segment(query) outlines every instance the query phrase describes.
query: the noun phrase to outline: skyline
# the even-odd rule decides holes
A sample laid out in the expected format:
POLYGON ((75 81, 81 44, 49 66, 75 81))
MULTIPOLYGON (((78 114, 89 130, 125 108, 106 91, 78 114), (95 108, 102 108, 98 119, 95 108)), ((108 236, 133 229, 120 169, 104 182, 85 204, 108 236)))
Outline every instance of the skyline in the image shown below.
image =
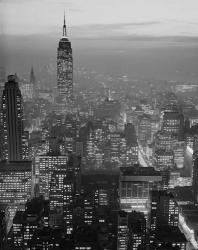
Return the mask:
POLYGON ((117 0, 0 0, 0 47, 0 225, 0 250, 37 249, 78 250, 189 250, 198 249, 198 97, 198 56, 197 49, 198 33, 197 0, 117 0))
POLYGON ((66 12, 66 21, 68 29, 68 35, 73 38, 83 37, 85 38, 139 36, 198 36, 198 15, 197 17, 198 2, 195 0, 181 0, 125 0, 124 2, 112 0, 104 1, 106 0, 86 0, 86 3, 82 0, 63 1, 47 0, 37 1, 39 0, 0 0, 0 7, 1 24, 0 28, 3 35, 18 35, 47 34, 53 34, 59 31, 61 37, 61 26, 63 22, 64 9, 66 12))

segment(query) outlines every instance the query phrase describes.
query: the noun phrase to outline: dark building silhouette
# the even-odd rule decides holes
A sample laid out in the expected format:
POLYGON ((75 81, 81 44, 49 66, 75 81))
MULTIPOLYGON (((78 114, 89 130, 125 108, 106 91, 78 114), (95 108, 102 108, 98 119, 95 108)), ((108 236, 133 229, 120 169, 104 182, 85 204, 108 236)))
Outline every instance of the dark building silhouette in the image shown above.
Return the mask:
POLYGON ((0 249, 4 249, 6 237, 5 238, 6 234, 6 223, 5 216, 5 212, 0 210, 0 249))
POLYGON ((126 212, 122 211, 121 210, 118 214, 118 222, 117 239, 117 248, 118 250, 127 249, 129 239, 129 235, 128 220, 128 214, 126 212))
POLYGON ((158 229, 164 226, 170 226, 177 227, 178 225, 179 216, 178 207, 175 201, 173 194, 165 191, 155 191, 157 190, 151 192, 151 202, 152 200, 151 207, 151 229, 154 230, 158 229))
POLYGON ((60 39, 57 51, 57 84, 59 97, 61 97, 61 100, 65 102, 66 103, 71 103, 73 99, 73 63, 72 50, 71 43, 68 38, 67 35, 65 20, 65 16, 64 15, 63 35, 64 36, 60 39))
POLYGON ((195 161, 194 159, 193 170, 193 187, 194 201, 197 205, 198 201, 198 157, 196 157, 195 161))
POLYGON ((134 125, 131 123, 127 123, 125 126, 124 135, 125 133, 126 145, 126 164, 127 166, 131 166, 133 164, 138 163, 138 145, 136 133, 134 125))
POLYGON ((8 77, 8 82, 5 83, 5 87, 3 91, 1 107, 1 124, 3 144, 3 158, 10 161, 14 161, 23 159, 23 139, 24 135, 23 120, 23 110, 22 97, 21 92, 18 85, 18 82, 16 82, 16 78, 13 74, 8 77))
POLYGON ((180 139, 181 135, 181 132, 183 128, 184 120, 184 116, 180 112, 176 112, 172 111, 173 112, 165 112, 163 118, 163 122, 162 127, 163 131, 166 131, 172 134, 179 136, 180 139))
POLYGON ((6 76, 5 78, 6 73, 5 72, 5 68, 4 67, 0 67, 0 99, 1 101, 2 94, 4 87, 5 80, 6 76))
POLYGON ((31 68, 30 77, 30 83, 34 85, 36 81, 36 80, 33 67, 31 68))
POLYGON ((144 214, 133 211, 134 212, 128 213, 128 218, 129 236, 129 241, 128 248, 133 250, 137 250, 139 245, 143 242, 145 241, 146 233, 146 220, 144 214))
MULTIPOLYGON (((40 244, 39 246, 41 239, 43 242, 43 244, 45 244, 45 240, 43 240, 43 236, 45 231, 46 232, 45 228, 48 227, 49 221, 49 201, 45 201, 42 196, 28 201, 26 204, 25 211, 17 211, 13 219, 13 230, 12 228, 13 234, 13 244, 11 248, 8 249, 40 249, 40 244), (42 233, 39 233, 39 230, 36 229, 42 228, 43 229, 42 233), (36 243, 35 240, 35 235, 36 237, 36 243)), ((55 243, 53 241, 53 240, 49 244, 55 243)), ((48 231, 49 235, 52 236, 50 232, 48 231)))

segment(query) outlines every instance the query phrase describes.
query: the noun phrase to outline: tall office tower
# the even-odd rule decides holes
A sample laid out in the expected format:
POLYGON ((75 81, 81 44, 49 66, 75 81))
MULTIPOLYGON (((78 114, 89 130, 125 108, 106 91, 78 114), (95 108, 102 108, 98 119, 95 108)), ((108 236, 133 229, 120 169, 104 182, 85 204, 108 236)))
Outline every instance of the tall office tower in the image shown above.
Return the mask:
POLYGON ((5 249, 6 233, 6 225, 5 220, 6 218, 5 213, 4 211, 0 211, 0 249, 5 249))
POLYGON ((54 171, 53 172, 51 176, 50 189, 49 194, 50 206, 50 210, 51 214, 55 213, 58 214, 62 214, 63 208, 63 192, 64 194, 63 185, 63 181, 66 176, 66 166, 65 169, 61 170, 62 171, 58 170, 54 171))
POLYGON ((84 212, 83 210, 84 214, 83 217, 84 223, 88 225, 92 225, 94 218, 94 211, 95 207, 94 206, 94 202, 92 198, 94 198, 89 195, 90 194, 86 194, 82 197, 84 198, 83 202, 84 212))
POLYGON ((61 167, 59 166, 57 170, 52 171, 51 175, 51 179, 49 184, 50 186, 49 194, 50 206, 50 212, 53 217, 53 214, 62 214, 63 210, 63 181, 66 176, 66 165, 64 165, 61 167))
POLYGON ((197 156, 194 161, 193 164, 193 172, 192 170, 193 174, 193 178, 192 185, 193 189, 194 201, 197 205, 198 203, 198 156, 197 156))
MULTIPOLYGON (((4 87, 5 81, 5 69, 2 67, 0 67, 0 105, 2 102, 2 95, 4 87)), ((3 145, 4 147, 3 138, 2 129, 0 126, 0 159, 3 159, 3 145)))
POLYGON ((184 121, 184 115, 179 112, 165 112, 163 118, 162 130, 165 131, 166 131, 176 136, 181 136, 181 132, 183 127, 184 121))
POLYGON ((93 227, 85 225, 82 226, 81 226, 75 231, 74 238, 74 247, 70 249, 81 250, 96 249, 100 249, 100 246, 99 241, 101 240, 97 240, 97 232, 93 227))
POLYGON ((118 225, 117 242, 117 249, 120 250, 127 250, 128 248, 129 233, 128 222, 128 214, 126 212, 122 211, 121 210, 118 214, 118 225))
POLYGON ((108 118, 114 121, 118 122, 120 117, 121 111, 121 103, 119 101, 115 100, 114 100, 107 98, 104 102, 97 106, 97 107, 94 113, 94 116, 98 118, 103 120, 107 118, 108 118))
POLYGON ((22 232, 23 228, 24 216, 24 211, 17 211, 13 219, 13 248, 17 246, 22 246, 23 242, 23 230, 22 232))
POLYGON ((31 100, 32 100, 32 98, 36 95, 35 90, 35 80, 36 82, 33 68, 32 66, 30 73, 30 79, 31 80, 27 81, 26 80, 21 83, 20 88, 23 98, 24 102, 31 100))
POLYGON ((136 163, 138 163, 138 147, 137 138, 134 126, 132 123, 127 123, 125 126, 125 131, 126 147, 126 166, 130 166, 136 163))
POLYGON ((8 75, 8 82, 5 83, 5 87, 3 91, 1 107, 1 123, 3 138, 3 158, 7 160, 12 161, 20 160, 23 158, 22 139, 24 133, 23 124, 23 113, 22 96, 17 81, 16 83, 16 78, 14 75, 10 75, 9 77, 8 75))
POLYGON ((62 156, 59 154, 51 153, 46 154, 48 155, 37 156, 35 159, 35 173, 37 178, 39 178, 40 195, 41 194, 46 198, 44 199, 49 199, 50 191, 50 184, 53 172, 56 171, 60 171, 61 173, 63 169, 66 169, 66 165, 68 160, 68 156, 62 156))
POLYGON ((121 148, 120 148, 123 135, 121 133, 117 132, 113 132, 109 134, 110 150, 110 156, 111 162, 118 164, 119 164, 120 158, 121 148))
POLYGON ((30 83, 33 85, 35 85, 36 80, 34 72, 33 67, 31 68, 30 77, 30 83))
POLYGON ((115 171, 116 172, 103 170, 90 171, 92 170, 85 172, 82 174, 82 182, 81 187, 84 193, 85 194, 90 197, 93 202, 94 207, 106 206, 110 206, 112 208, 118 207, 118 194, 117 189, 119 181, 119 172, 115 171))
POLYGON ((146 234, 146 220, 144 216, 144 214, 133 211, 132 213, 128 213, 128 218, 129 236, 129 249, 134 250, 139 250, 139 245, 144 242, 145 242, 146 234))
POLYGON ((166 150, 171 150, 173 146, 173 139, 174 139, 171 134, 171 133, 164 131, 159 131, 155 134, 154 145, 154 150, 156 151, 160 149, 161 150, 168 151, 166 150))
POLYGON ((23 135, 22 136, 22 159, 25 160, 29 160, 30 158, 30 150, 29 135, 29 131, 24 131, 23 135))
POLYGON ((74 176, 72 172, 70 171, 71 172, 67 172, 67 176, 64 178, 63 183, 63 188, 64 192, 63 197, 63 216, 65 227, 65 233, 68 235, 72 234, 73 230, 73 210, 74 192, 75 194, 74 185, 74 176))
POLYGON ((160 150, 156 150, 154 156, 154 161, 156 165, 156 169, 161 171, 166 170, 171 170, 169 169, 173 168, 174 164, 174 152, 170 150, 164 151, 166 150, 158 149, 160 150))
POLYGON ((1 99, 4 87, 5 79, 5 74, 6 76, 5 72, 5 68, 4 67, 0 67, 0 101, 1 99))
POLYGON ((178 205, 172 193, 165 191, 153 191, 151 194, 151 203, 150 232, 150 241, 155 243, 159 246, 163 244, 168 242, 172 244, 172 246, 179 246, 179 249, 187 249, 186 247, 187 241, 181 229, 178 228, 180 228, 179 213, 178 205))
POLYGON ((146 146, 151 139, 151 116, 146 114, 142 114, 144 115, 140 116, 139 120, 138 129, 138 140, 143 147, 146 146))
POLYGON ((154 158, 155 170, 160 171, 160 172, 162 176, 163 181, 164 189, 167 189, 169 184, 170 176, 170 172, 174 167, 174 152, 171 150, 156 149, 154 153, 154 158))
POLYGON ((94 141, 94 128, 90 125, 87 139, 86 144, 86 161, 88 166, 93 166, 95 164, 96 158, 96 147, 94 141))
POLYGON ((56 228, 44 227, 42 228, 37 228, 34 233, 31 242, 31 249, 61 249, 63 244, 62 243, 62 233, 60 228, 56 228))
POLYGON ((73 63, 72 50, 71 43, 67 37, 67 33, 65 21, 65 17, 64 15, 63 35, 59 42, 59 45, 57 51, 57 76, 58 92, 59 96, 64 103, 67 104, 72 103, 73 99, 73 63))
POLYGON ((0 203, 1 203, 9 205, 15 204, 13 205, 25 204, 31 193, 31 184, 32 166, 31 161, 18 161, 16 162, 0 162, 0 203))
POLYGON ((120 201, 120 208, 125 211, 128 212, 134 211, 139 212, 143 212, 147 217, 149 213, 150 212, 148 204, 150 199, 150 192, 153 190, 158 190, 162 189, 162 177, 159 171, 155 171, 154 168, 148 167, 146 168, 144 167, 135 166, 132 168, 127 167, 122 169, 121 168, 119 185, 120 201))
POLYGON ((150 222, 151 230, 156 230, 165 226, 169 226, 176 227, 178 226, 179 217, 179 213, 178 206, 175 201, 173 194, 166 191, 152 191, 151 194, 151 220, 150 222))
POLYGON ((75 198, 80 195, 80 186, 79 186, 81 182, 80 171, 80 159, 74 155, 72 155, 69 159, 67 166, 66 175, 63 180, 63 218, 64 224, 65 234, 68 235, 72 234, 74 227, 74 217, 73 219, 74 204, 75 198))
POLYGON ((35 232, 37 228, 42 228, 48 226, 46 222, 47 219, 48 221, 49 215, 49 202, 46 201, 41 197, 38 198, 30 200, 26 203, 26 206, 25 211, 21 212, 22 211, 17 211, 13 220, 13 244, 12 249, 40 249, 38 248, 33 248, 32 245, 32 240, 34 233, 35 232))

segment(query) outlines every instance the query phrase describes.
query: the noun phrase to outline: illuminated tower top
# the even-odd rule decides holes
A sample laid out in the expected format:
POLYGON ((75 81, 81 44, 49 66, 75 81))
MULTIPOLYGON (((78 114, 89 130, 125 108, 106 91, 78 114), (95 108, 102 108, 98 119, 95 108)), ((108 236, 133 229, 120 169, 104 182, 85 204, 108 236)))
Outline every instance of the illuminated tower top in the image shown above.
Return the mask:
POLYGON ((66 23, 65 20, 65 11, 64 13, 64 19, 63 32, 63 37, 67 37, 66 23))
POLYGON ((67 35, 66 23, 65 18, 65 13, 64 13, 63 34, 63 35, 59 42, 57 52, 57 86, 59 98, 59 100, 57 100, 65 105, 71 104, 73 100, 73 63, 72 50, 71 43, 68 38, 67 35))

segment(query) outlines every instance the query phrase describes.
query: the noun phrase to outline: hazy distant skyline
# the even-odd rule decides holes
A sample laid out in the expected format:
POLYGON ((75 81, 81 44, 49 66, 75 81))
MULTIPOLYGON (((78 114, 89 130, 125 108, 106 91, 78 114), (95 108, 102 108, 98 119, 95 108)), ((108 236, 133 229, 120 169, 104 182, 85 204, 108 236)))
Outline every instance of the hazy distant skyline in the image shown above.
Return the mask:
POLYGON ((42 34, 54 33, 61 32, 64 9, 66 12, 66 16, 69 36, 78 37, 96 37, 137 35, 138 36, 198 36, 198 0, 65 0, 0 0, 1 32, 6 35, 19 35, 42 34))

